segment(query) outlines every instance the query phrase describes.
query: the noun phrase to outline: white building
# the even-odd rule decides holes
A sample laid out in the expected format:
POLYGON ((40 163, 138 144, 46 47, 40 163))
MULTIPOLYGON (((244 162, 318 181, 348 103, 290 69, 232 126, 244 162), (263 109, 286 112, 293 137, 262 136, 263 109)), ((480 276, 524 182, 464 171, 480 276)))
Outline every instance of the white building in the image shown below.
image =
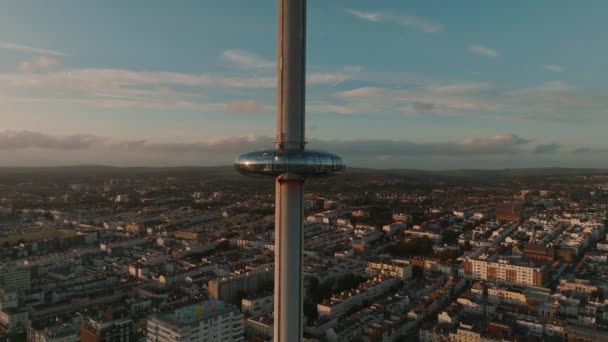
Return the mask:
POLYGON ((467 258, 464 264, 465 276, 470 279, 479 280, 488 280, 506 284, 532 286, 544 286, 547 279, 548 266, 544 265, 534 265, 530 263, 526 264, 524 263, 516 264, 503 259, 496 262, 478 259, 467 258))
POLYGON ((389 262, 369 262, 366 271, 370 273, 379 273, 383 274, 387 276, 395 277, 403 279, 410 279, 412 276, 412 265, 406 260, 402 260, 396 259, 389 262))
POLYGON ((227 342, 241 342, 244 338, 244 324, 243 315, 236 306, 225 304, 226 303, 216 300, 208 300, 203 302, 182 307, 172 311, 152 316, 147 323, 147 342, 168 342, 191 341, 210 342, 214 341, 227 342))

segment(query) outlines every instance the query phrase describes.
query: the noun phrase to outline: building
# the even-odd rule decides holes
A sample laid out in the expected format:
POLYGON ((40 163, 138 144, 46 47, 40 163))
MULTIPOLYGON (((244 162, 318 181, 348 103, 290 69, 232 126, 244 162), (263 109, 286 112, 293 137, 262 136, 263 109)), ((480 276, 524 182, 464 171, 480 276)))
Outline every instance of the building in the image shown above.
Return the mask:
POLYGON ((389 291, 394 287, 398 285, 399 279, 393 277, 379 276, 361 284, 355 289, 348 291, 344 291, 338 294, 333 295, 332 297, 318 304, 317 305, 317 311, 319 316, 327 316, 336 317, 343 314, 353 307, 361 304, 367 300, 371 300, 389 291))
POLYGON ((553 248, 543 246, 529 243, 524 245, 523 253, 524 257, 531 260, 535 260, 543 262, 547 262, 549 263, 555 260, 555 249, 553 248))
POLYGON ((196 241, 200 240, 204 237, 203 233, 192 230, 176 230, 174 234, 177 239, 191 240, 196 241))
POLYGON ((72 326, 68 325, 59 325, 55 326, 46 327, 43 329, 38 330, 31 327, 28 329, 27 336, 27 342, 77 342, 81 340, 77 332, 72 326))
POLYGON ((450 341, 465 342, 487 342, 510 341, 515 340, 512 335, 513 333, 512 328, 506 325, 495 323, 489 323, 487 329, 481 329, 473 324, 460 323, 460 324, 455 333, 450 333, 449 335, 450 341))
POLYGON ((29 267, 21 266, 11 266, 4 268, 0 267, 0 288, 11 291, 17 291, 29 289, 31 286, 31 275, 29 267))
POLYGON ((566 279, 560 279, 557 288, 558 291, 570 291, 588 295, 598 292, 598 287, 592 284, 589 280, 579 279, 568 280, 566 279))
POLYGON ((514 288, 504 287, 491 287, 487 289, 488 302, 495 304, 509 303, 510 304, 523 305, 527 304, 527 298, 523 290, 514 288))
POLYGON ((247 318, 246 323, 246 331, 248 336, 260 337, 268 341, 272 341, 273 329, 273 316, 272 312, 267 314, 261 315, 249 318, 247 318))
POLYGON ((485 260, 473 259, 467 258, 464 264, 465 276, 470 279, 495 281, 501 283, 514 285, 537 286, 542 287, 548 279, 548 269, 547 265, 536 265, 530 262, 512 263, 505 259, 502 259, 496 262, 485 260))
POLYGON ((89 319, 82 324, 81 329, 81 342, 100 342, 121 341, 125 342, 134 341, 132 338, 132 329, 133 323, 130 318, 125 318, 113 320, 109 320, 105 318, 101 318, 97 319, 89 319))
POLYGON ((390 262, 369 262, 366 271, 370 273, 380 273, 388 276, 395 277, 403 279, 410 279, 412 276, 412 265, 406 260, 394 260, 390 262))
POLYGON ((209 294, 211 298, 233 303, 240 298, 238 298, 240 293, 244 291, 250 294, 263 288, 265 285, 272 284, 274 277, 274 272, 272 268, 267 268, 228 277, 217 278, 208 282, 209 294))
POLYGON ((521 221, 523 218, 523 206, 519 203, 509 203, 497 205, 496 210, 496 219, 503 221, 521 221))
POLYGON ((273 311, 273 303, 274 303, 272 294, 256 298, 246 298, 242 299, 241 306, 241 310, 245 313, 254 316, 260 315, 266 313, 273 311))
POLYGON ((11 334, 25 332, 30 325, 29 312, 24 308, 19 309, 15 308, 7 308, 0 311, 0 332, 4 331, 11 334))
POLYGON ((122 203, 128 203, 129 201, 129 196, 125 194, 120 194, 122 195, 117 195, 115 199, 115 203, 119 204, 122 203))
POLYGON ((167 342, 190 341, 213 342, 211 341, 226 342, 239 342, 244 340, 244 326, 243 315, 236 306, 226 304, 217 300, 208 300, 203 302, 182 307, 172 311, 152 316, 147 323, 147 342, 167 342))
POLYGON ((17 308, 18 306, 18 301, 19 297, 17 292, 6 291, 1 289, 0 290, 0 310, 8 308, 17 308))

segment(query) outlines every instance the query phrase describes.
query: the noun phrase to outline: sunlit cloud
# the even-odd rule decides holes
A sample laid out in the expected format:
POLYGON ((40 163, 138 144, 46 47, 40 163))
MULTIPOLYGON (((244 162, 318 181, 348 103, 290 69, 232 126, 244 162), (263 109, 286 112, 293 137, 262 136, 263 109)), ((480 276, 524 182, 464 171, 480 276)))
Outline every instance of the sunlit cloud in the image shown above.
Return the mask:
POLYGON ((227 103, 227 111, 230 113, 255 113, 264 111, 264 105, 254 100, 235 100, 227 103))
POLYGON ((26 73, 33 72, 43 71, 47 70, 52 69, 59 66, 60 62, 58 58, 46 56, 40 56, 33 59, 21 62, 19 65, 19 70, 26 73))

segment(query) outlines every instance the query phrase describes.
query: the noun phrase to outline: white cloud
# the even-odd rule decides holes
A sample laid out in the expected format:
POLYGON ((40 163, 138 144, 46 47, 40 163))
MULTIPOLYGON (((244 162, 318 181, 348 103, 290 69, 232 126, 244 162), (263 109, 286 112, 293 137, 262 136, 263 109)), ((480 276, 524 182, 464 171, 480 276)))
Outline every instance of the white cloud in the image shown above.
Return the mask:
POLYGON ((471 45, 469 48, 471 52, 489 57, 495 57, 499 56, 499 54, 496 50, 480 45, 471 45))
POLYGON ((542 67, 546 70, 554 72, 562 72, 563 70, 563 68, 561 66, 557 65, 545 65, 542 67))
POLYGON ((56 67, 60 65, 60 61, 56 58, 47 56, 42 56, 26 61, 20 63, 19 68, 21 71, 26 73, 30 72, 34 72, 48 70, 56 67))
POLYGON ((70 56, 68 54, 58 51, 39 48, 3 41, 0 41, 0 49, 16 51, 33 53, 41 55, 66 56, 70 56))
POLYGON ((253 53, 242 50, 233 49, 235 50, 227 50, 223 52, 223 58, 228 61, 238 66, 243 68, 254 69, 268 69, 276 67, 276 63, 274 61, 265 59, 253 53))
POLYGON ((392 12, 368 11, 363 11, 351 9, 347 9, 346 12, 351 15, 359 19, 370 22, 380 22, 385 21, 395 23, 409 28, 428 33, 438 33, 443 31, 443 26, 440 24, 427 19, 411 15, 392 12))

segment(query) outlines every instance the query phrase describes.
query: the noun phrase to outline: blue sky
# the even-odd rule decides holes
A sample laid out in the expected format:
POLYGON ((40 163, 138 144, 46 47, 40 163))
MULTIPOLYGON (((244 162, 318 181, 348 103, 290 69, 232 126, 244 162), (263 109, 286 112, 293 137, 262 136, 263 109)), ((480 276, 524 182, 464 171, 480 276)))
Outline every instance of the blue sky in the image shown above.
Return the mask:
MULTIPOLYGON (((310 147, 341 152, 351 166, 431 169, 529 167, 608 167, 608 76, 608 42, 604 14, 608 8, 608 1, 519 1, 499 2, 477 1, 334 1, 308 0, 308 36, 307 135, 310 147)), ((276 1, 207 0, 203 1, 15 1, 4 2, 0 22, 0 166, 19 165, 111 164, 116 165, 228 165, 235 154, 256 148, 271 147, 274 128, 276 29, 276 1)))

